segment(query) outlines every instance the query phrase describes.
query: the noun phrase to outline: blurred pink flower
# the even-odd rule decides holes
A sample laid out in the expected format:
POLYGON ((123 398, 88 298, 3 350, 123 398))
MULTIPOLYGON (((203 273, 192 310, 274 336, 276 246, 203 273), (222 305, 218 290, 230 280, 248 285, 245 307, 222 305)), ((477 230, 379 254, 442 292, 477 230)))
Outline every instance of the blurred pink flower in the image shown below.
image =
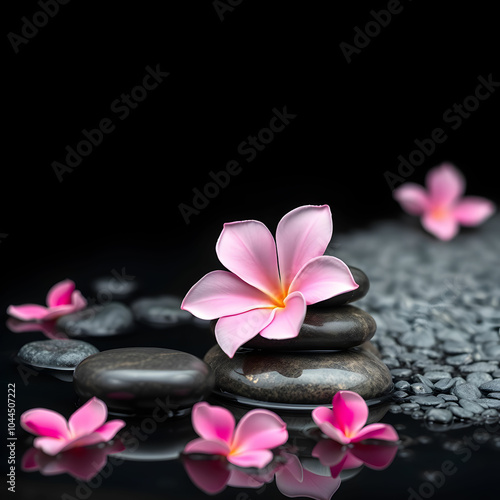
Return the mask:
POLYGON ((98 443, 110 441, 125 424, 123 420, 112 420, 106 423, 108 411, 104 402, 94 397, 72 414, 68 421, 60 414, 54 411, 41 408, 30 409, 22 414, 20 420, 21 425, 25 430, 38 436, 34 439, 33 446, 47 454, 53 456, 63 451, 73 448, 92 445, 98 443))
POLYGON ((312 418, 324 434, 330 438, 342 444, 346 444, 358 442, 367 439, 372 439, 392 441, 397 441, 399 438, 397 432, 390 424, 376 423, 365 426, 368 416, 368 408, 363 398, 359 395, 351 391, 338 391, 333 398, 333 407, 331 410, 323 406, 315 408, 312 413, 312 418))
POLYGON ((420 185, 410 182, 406 183, 394 190, 393 196, 401 205, 404 210, 413 215, 419 215, 423 226, 426 230, 442 240, 450 240, 458 233, 459 225, 466 226, 475 226, 480 224, 495 212, 495 204, 486 198, 471 196, 463 196, 465 189, 465 180, 460 171, 450 164, 445 163, 428 171, 426 179, 427 191, 420 185))
POLYGON ((38 471, 45 476, 51 476, 66 473, 77 479, 85 481, 89 481, 99 473, 103 469, 107 462, 108 455, 124 451, 125 447, 121 441, 117 440, 102 447, 96 446, 81 448, 72 448, 63 452, 56 456, 51 456, 46 454, 42 451, 33 447, 27 450, 23 456, 21 466, 22 470, 26 472, 33 472, 38 471))
POLYGON ((322 440, 316 444, 312 452, 312 456, 318 458, 322 464, 330 468, 331 474, 334 478, 338 477, 342 470, 356 468, 364 465, 376 470, 382 470, 388 467, 394 459, 399 446, 395 443, 374 444, 354 443, 348 445, 344 445, 331 440, 322 440))
POLYGON ((289 339, 297 336, 304 320, 307 305, 315 303, 358 288, 347 265, 336 257, 323 255, 330 241, 333 230, 332 216, 328 205, 299 207, 286 214, 279 222, 276 233, 276 242, 267 227, 259 221, 251 220, 226 223, 216 245, 216 252, 220 261, 230 272, 221 270, 210 272, 199 280, 187 293, 181 307, 199 318, 208 320, 219 318, 215 328, 216 339, 221 348, 231 358, 239 347, 258 334, 267 339, 289 339))
POLYGON ((235 429, 235 419, 230 411, 222 407, 212 406, 204 402, 195 404, 192 411, 192 422, 194 429, 200 438, 193 440, 185 446, 184 453, 189 454, 194 453, 225 456, 228 462, 241 467, 252 467, 263 468, 271 462, 273 454, 270 450, 285 443, 288 438, 286 425, 281 418, 269 410, 257 409, 249 411, 239 422, 235 429))
POLYGON ((7 314, 23 321, 29 321, 33 320, 44 321, 51 320, 63 315, 69 314, 80 310, 86 307, 87 302, 78 290, 75 290, 75 283, 71 280, 67 279, 55 284, 49 291, 46 299, 47 307, 34 304, 27 304, 16 306, 10 305, 7 310, 7 314))

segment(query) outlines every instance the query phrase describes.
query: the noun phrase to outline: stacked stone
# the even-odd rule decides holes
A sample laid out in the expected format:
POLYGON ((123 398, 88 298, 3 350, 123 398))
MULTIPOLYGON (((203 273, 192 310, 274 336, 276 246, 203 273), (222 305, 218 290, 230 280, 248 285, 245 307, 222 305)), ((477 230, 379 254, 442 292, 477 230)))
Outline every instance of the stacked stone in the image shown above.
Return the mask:
MULTIPOLYGON (((304 408, 321 404, 331 404, 334 394, 340 390, 352 390, 367 400, 377 399, 387 394, 392 388, 391 374, 379 357, 377 349, 369 342, 376 330, 375 320, 366 311, 349 304, 365 296, 369 288, 369 279, 360 269, 349 267, 359 287, 355 290, 309 306, 301 329, 297 338, 282 340, 269 340, 258 335, 244 344, 231 359, 216 345, 209 350, 204 358, 215 374, 216 391, 219 395, 245 403, 278 408, 283 405, 304 408)), ((216 321, 211 324, 214 331, 216 321)))

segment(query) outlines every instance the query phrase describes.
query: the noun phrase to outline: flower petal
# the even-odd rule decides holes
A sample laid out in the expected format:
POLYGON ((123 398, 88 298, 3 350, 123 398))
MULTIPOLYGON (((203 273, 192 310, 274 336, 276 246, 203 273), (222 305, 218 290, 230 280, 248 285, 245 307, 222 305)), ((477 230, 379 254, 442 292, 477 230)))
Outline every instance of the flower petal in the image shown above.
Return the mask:
POLYGON ((71 296, 71 303, 74 309, 72 310, 75 312, 85 308, 87 305, 87 301, 83 296, 79 290, 74 290, 71 296))
POLYGON ((192 286, 186 295, 180 308, 190 312, 197 317, 203 319, 213 319, 242 313, 252 309, 267 307, 272 307, 271 299, 263 292, 245 282, 234 274, 227 271, 218 270, 208 273, 192 286))
POLYGON ((295 209, 286 214, 279 222, 276 232, 276 239, 281 280, 284 289, 286 292, 296 274, 309 260, 323 255, 331 239, 333 231, 332 215, 328 205, 317 206, 307 205, 295 209))
POLYGON ((250 467, 263 468, 271 462, 273 458, 273 453, 266 449, 262 449, 258 450, 243 451, 243 452, 236 454, 230 453, 227 457, 228 461, 234 465, 242 467, 250 467))
POLYGON ((376 439, 390 441, 397 441, 399 438, 398 434, 392 426, 388 424, 379 423, 375 423, 366 426, 361 430, 354 436, 352 437, 351 442, 358 442, 367 439, 376 439))
POLYGON ((231 447, 232 450, 237 450, 238 454, 249 451, 268 449, 272 449, 285 443, 288 438, 288 434, 285 423, 278 415, 268 410, 260 409, 256 409, 250 411, 244 415, 237 425, 231 447))
POLYGON ((233 434, 235 425, 235 421, 231 412, 225 408, 211 405, 205 402, 201 402, 194 405, 192 412, 192 422, 195 432, 201 437, 207 440, 220 440, 230 444, 233 434))
POLYGON ((329 467, 337 464, 344 460, 347 450, 343 445, 333 440, 323 439, 317 443, 313 449, 312 456, 318 458, 321 464, 329 467))
POLYGON ((364 399, 356 393, 351 391, 338 391, 333 398, 333 408, 334 418, 333 425, 341 430, 344 434, 352 439, 356 436, 366 423, 368 416, 368 408, 364 399))
POLYGON ((428 188, 430 200, 433 205, 448 206, 461 197, 465 190, 465 179, 459 170, 451 164, 445 163, 432 169, 427 173, 426 180, 426 184, 428 188))
POLYGON ((123 420, 119 419, 115 419, 107 422, 93 432, 99 434, 102 438, 102 442, 107 442, 114 438, 115 436, 126 424, 123 420))
POLYGON ((67 279, 60 282, 51 287, 47 295, 46 303, 49 308, 58 306, 63 305, 67 305, 71 303, 71 298, 72 294, 75 289, 75 283, 71 280, 67 279))
POLYGON ((384 469, 390 465, 394 459, 398 450, 398 445, 396 444, 380 445, 356 443, 350 450, 351 454, 355 456, 369 467, 376 470, 380 470, 384 469))
POLYGON ((54 411, 40 408, 36 408, 25 412, 21 415, 20 424, 27 431, 36 435, 54 438, 62 438, 66 439, 70 438, 70 433, 68 429, 68 425, 66 419, 60 414, 54 411))
POLYGON ((46 307, 34 304, 26 304, 17 306, 10 305, 7 310, 7 314, 16 318, 23 321, 38 320, 44 320, 50 311, 46 307))
POLYGON ((107 408, 104 402, 94 397, 93 397, 71 415, 68 421, 68 425, 71 433, 74 438, 82 437, 92 433, 97 429, 103 425, 107 417, 107 408))
POLYGON ((405 211, 413 215, 420 215, 428 209, 429 202, 427 193, 423 187, 414 183, 408 182, 397 188, 393 191, 393 196, 400 204, 405 211))
POLYGON ((34 447, 41 450, 48 455, 52 456, 56 455, 65 448, 69 441, 63 438, 43 437, 38 437, 34 439, 33 444, 34 447))
POLYGON ((305 497, 317 500, 330 500, 340 486, 341 482, 340 478, 333 478, 329 476, 322 476, 311 472, 306 469, 303 470, 303 475, 301 481, 285 467, 276 473, 276 486, 282 494, 290 498, 299 497, 305 497))
POLYGON ((458 234, 459 226, 458 222, 451 213, 437 217, 431 212, 427 212, 422 218, 421 221, 424 228, 429 232, 438 238, 444 241, 450 240, 458 234))
POLYGON ((303 296, 300 292, 294 292, 286 297, 284 301, 285 307, 275 309, 275 313, 272 320, 260 333, 261 336, 268 339, 284 339, 293 338, 297 336, 303 323, 307 309, 306 302, 303 296))
POLYGON ((219 460, 199 460, 193 459, 188 456, 184 456, 182 459, 185 469, 192 482, 200 489, 205 492, 212 495, 221 492, 225 488, 230 476, 230 471, 226 466, 227 464, 222 462, 219 460))
POLYGON ((227 456, 230 451, 229 445, 221 440, 207 440, 203 438, 197 438, 186 444, 184 451, 185 454, 200 453, 198 454, 218 455, 227 456))
POLYGON ((326 436, 335 441, 342 444, 349 444, 351 441, 351 439, 345 436, 345 434, 341 430, 334 426, 331 422, 327 421, 324 421, 317 423, 317 424, 320 429, 326 436))
POLYGON ((216 245, 216 252, 221 263, 228 269, 246 282, 271 296, 278 296, 281 292, 281 286, 279 278, 275 241, 267 227, 259 221, 249 220, 240 222, 226 223, 216 245))
POLYGON ((50 308, 43 321, 47 321, 55 319, 60 317, 64 315, 70 314, 76 311, 75 307, 71 304, 68 304, 64 305, 57 306, 50 308))
POLYGON ((495 204, 488 199, 480 197, 468 196, 460 200, 454 208, 453 211, 454 216, 461 225, 468 226, 474 226, 480 224, 495 212, 495 204))
POLYGON ((231 358, 233 357, 238 348, 256 335, 267 326, 274 316, 275 309, 256 309, 239 314, 220 318, 215 327, 215 336, 218 343, 222 350, 231 358))
POLYGON ((348 266, 341 260, 332 256, 321 256, 310 260, 301 268, 293 280, 289 289, 289 293, 300 291, 304 297, 307 305, 313 304, 340 294, 357 289, 359 285, 355 281, 348 266))

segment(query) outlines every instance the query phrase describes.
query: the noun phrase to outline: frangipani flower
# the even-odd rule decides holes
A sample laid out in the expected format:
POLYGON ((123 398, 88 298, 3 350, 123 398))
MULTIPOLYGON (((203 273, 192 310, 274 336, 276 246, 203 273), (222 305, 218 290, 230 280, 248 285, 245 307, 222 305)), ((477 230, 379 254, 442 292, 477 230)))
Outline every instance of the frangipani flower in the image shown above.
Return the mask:
POLYGON ((186 454, 196 453, 225 456, 228 462, 241 467, 252 467, 263 468, 271 462, 273 454, 270 450, 285 443, 288 438, 286 425, 281 418, 269 410, 257 409, 249 411, 239 422, 235 429, 235 419, 230 411, 222 407, 212 406, 204 402, 195 404, 192 411, 192 422, 194 429, 200 437, 187 444, 184 450, 186 454))
POLYGON ((103 401, 94 397, 72 414, 68 421, 59 413, 51 410, 40 408, 28 410, 21 415, 20 423, 25 430, 41 437, 34 438, 33 446, 52 456, 72 448, 92 445, 98 443, 110 441, 125 424, 123 420, 112 420, 106 423, 107 413, 107 407, 103 401))
POLYGON ((80 291, 75 290, 75 283, 71 280, 67 279, 55 284, 49 291, 46 299, 47 307, 34 304, 28 304, 16 306, 10 305, 7 310, 7 314, 23 321, 30 321, 34 320, 43 321, 51 320, 63 315, 69 314, 80 310, 86 307, 87 303, 86 299, 81 295, 80 291))
POLYGON ((312 456, 318 458, 322 464, 330 468, 331 476, 337 478, 343 469, 352 469, 365 465, 374 470, 382 470, 388 467, 394 459, 398 449, 397 443, 379 444, 354 443, 349 445, 343 445, 331 440, 324 439, 317 443, 312 452, 312 456))
POLYGON ((184 299, 181 308, 202 319, 219 319, 215 328, 216 339, 221 348, 231 358, 239 347, 258 334, 267 339, 289 339, 297 336, 304 320, 306 306, 358 288, 347 265, 336 257, 323 255, 330 241, 333 230, 332 216, 328 205, 318 206, 304 206, 294 209, 283 217, 277 227, 276 242, 267 227, 261 222, 254 220, 226 223, 216 245, 216 252, 220 262, 231 272, 219 270, 208 273, 191 288, 184 299))
POLYGON ((427 192, 421 185, 409 182, 395 189, 393 196, 409 214, 421 216, 421 223, 426 230, 442 240, 450 240, 458 233, 459 225, 466 226, 475 226, 480 224, 495 212, 495 205, 489 200, 481 197, 471 196, 463 196, 466 184, 463 175, 453 165, 445 163, 430 170, 426 177, 427 192))
POLYGON ((102 446, 96 446, 81 448, 72 448, 63 452, 56 456, 51 456, 46 454, 42 451, 33 447, 26 451, 22 458, 21 469, 26 472, 33 472, 38 471, 45 476, 51 476, 66 473, 77 479, 85 481, 89 481, 99 473, 103 469, 107 462, 108 455, 121 452, 125 450, 125 446, 118 439, 113 442, 102 446))
POLYGON ((330 438, 342 444, 354 443, 368 439, 373 439, 391 441, 397 441, 399 438, 397 432, 390 424, 376 423, 365 426, 368 416, 368 408, 363 398, 358 394, 351 391, 338 391, 333 398, 333 406, 332 410, 322 406, 315 408, 312 413, 312 418, 324 434, 330 438))

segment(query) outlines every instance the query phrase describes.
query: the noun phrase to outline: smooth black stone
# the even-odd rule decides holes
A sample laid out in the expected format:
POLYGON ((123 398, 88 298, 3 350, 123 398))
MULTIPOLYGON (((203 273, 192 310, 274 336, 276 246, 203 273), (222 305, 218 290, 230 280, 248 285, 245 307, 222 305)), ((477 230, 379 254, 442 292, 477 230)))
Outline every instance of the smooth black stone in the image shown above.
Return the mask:
POLYGON ((485 383, 490 381, 494 379, 493 378, 490 374, 482 372, 474 372, 467 375, 466 380, 469 383, 478 387, 485 383))
POLYGON ((473 400, 476 399, 481 398, 482 395, 479 389, 475 386, 469 383, 460 384, 455 386, 452 391, 454 395, 461 399, 461 398, 473 400))
MULTIPOLYGON (((270 340, 257 335, 241 347, 245 348, 279 351, 320 350, 340 350, 358 346, 370 340, 376 331, 376 323, 372 316, 355 306, 346 305, 335 308, 308 310, 298 336, 292 339, 270 340)), ((216 321, 211 322, 213 332, 215 327, 216 321)))
POLYGON ((486 392, 500 392, 500 378, 484 383, 478 388, 486 392))
POLYGON ((323 301, 318 302, 307 307, 309 308, 335 307, 359 300, 367 294, 370 286, 369 280, 366 274, 358 268, 349 266, 351 272, 355 281, 359 286, 356 290, 344 293, 323 301))
POLYGON ((216 387, 219 391, 259 401, 291 404, 308 405, 331 404, 334 394, 341 390, 352 390, 366 399, 372 399, 388 393, 392 387, 392 379, 389 371, 379 359, 365 348, 354 348, 345 351, 329 352, 300 352, 278 353, 253 351, 239 352, 231 359, 216 344, 207 353, 204 359, 213 369, 216 381, 216 387))
POLYGON ((484 409, 483 407, 476 402, 468 399, 461 399, 460 398, 459 403, 461 407, 476 414, 481 414, 484 409))
POLYGON ((450 410, 453 414, 459 418, 464 419, 470 418, 474 416, 474 412, 473 412, 461 407, 450 407, 450 410))
POLYGON ((429 410, 425 415, 425 419, 431 421, 441 423, 450 423, 453 419, 453 415, 449 409, 443 409, 433 408, 429 410))
POLYGON ((450 373, 449 372, 439 371, 425 371, 425 377, 431 381, 432 382, 436 382, 439 380, 446 379, 450 379, 451 377, 450 373))
POLYGON ((442 398, 431 395, 416 395, 414 396, 410 396, 410 400, 412 403, 416 403, 422 406, 434 406, 443 403, 444 401, 442 398))
POLYGON ((433 392, 431 388, 425 384, 421 383, 415 383, 411 385, 412 390, 414 394, 432 394, 432 392, 433 392))
POLYGON ((158 406, 161 410, 175 411, 189 407, 206 397, 212 390, 214 383, 214 377, 208 365, 198 358, 188 353, 168 349, 145 347, 133 347, 103 351, 84 360, 76 369, 74 373, 75 390, 81 398, 86 399, 95 396, 103 400, 112 410, 133 411, 151 410, 158 406))
POLYGON ((137 299, 132 303, 131 308, 135 318, 139 321, 154 327, 165 327, 177 325, 177 324, 190 321, 193 316, 187 311, 180 309, 181 303, 181 299, 175 296, 163 295, 156 297, 148 297, 137 299))
POLYGON ((455 385, 456 381, 450 378, 445 378, 438 380, 434 385, 435 389, 439 390, 440 391, 447 391, 453 387, 455 385))
POLYGON ((464 373, 483 372, 489 373, 493 373, 498 367, 496 363, 488 362, 477 362, 477 363, 466 365, 460 368, 460 371, 464 373))
POLYGON ((17 357, 20 362, 33 367, 57 370, 73 370, 83 360, 89 356, 99 352, 97 348, 90 344, 79 340, 61 339, 55 339, 53 340, 44 340, 31 342, 23 346, 18 352, 17 357))
POLYGON ((114 302, 104 305, 96 305, 77 312, 60 317, 57 321, 56 325, 58 330, 64 332, 70 337, 92 337, 111 336, 123 334, 130 332, 134 323, 132 314, 129 308, 123 304, 114 302))

